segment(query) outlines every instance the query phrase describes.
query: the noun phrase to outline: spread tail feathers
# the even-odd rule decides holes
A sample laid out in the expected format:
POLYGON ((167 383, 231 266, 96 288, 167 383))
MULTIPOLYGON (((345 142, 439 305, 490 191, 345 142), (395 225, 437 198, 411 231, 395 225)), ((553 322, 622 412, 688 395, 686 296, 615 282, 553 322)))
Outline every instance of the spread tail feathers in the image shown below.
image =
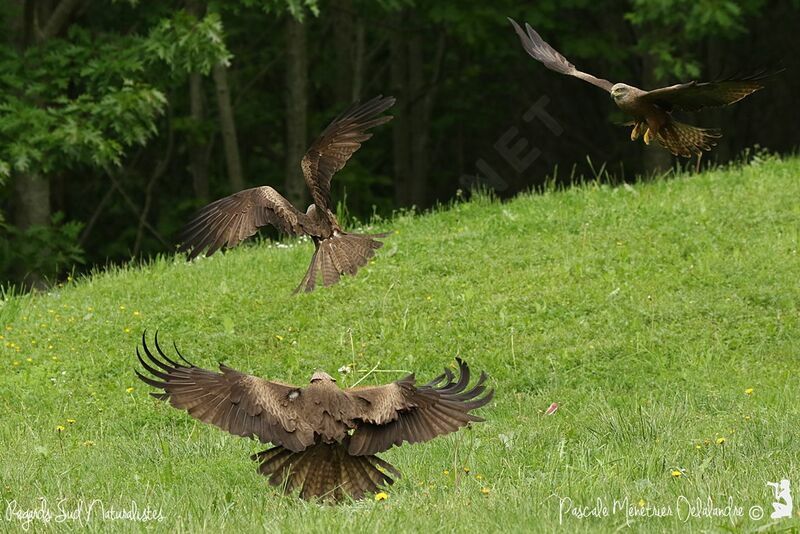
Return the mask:
POLYGON ((678 156, 689 157, 702 154, 702 151, 708 151, 717 144, 716 139, 720 138, 721 134, 716 130, 705 129, 678 122, 679 121, 671 120, 659 129, 655 137, 662 146, 668 150, 674 155, 678 156))
POLYGON ((274 486, 285 485, 285 491, 289 493, 299 490, 300 497, 307 500, 314 498, 326 500, 340 501, 346 498, 361 499, 367 494, 377 492, 382 485, 391 485, 395 481, 383 471, 399 478, 400 474, 394 467, 374 455, 352 456, 347 453, 347 443, 318 443, 298 453, 279 446, 255 454, 251 458, 260 463, 258 472, 269 477, 269 482, 274 486))
POLYGON ((374 254, 375 250, 381 247, 383 243, 374 239, 384 237, 389 234, 360 234, 338 233, 330 238, 319 241, 315 240, 316 250, 313 256, 305 277, 295 291, 313 291, 320 276, 323 286, 329 286, 337 283, 343 274, 355 274, 359 268, 365 265, 374 254))

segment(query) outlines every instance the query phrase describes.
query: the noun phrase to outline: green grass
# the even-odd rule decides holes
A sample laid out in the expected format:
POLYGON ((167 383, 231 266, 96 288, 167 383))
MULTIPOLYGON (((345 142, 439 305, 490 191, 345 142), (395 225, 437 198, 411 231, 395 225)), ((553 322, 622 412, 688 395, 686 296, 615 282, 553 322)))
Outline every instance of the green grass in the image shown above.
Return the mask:
MULTIPOLYGON (((800 528, 800 256, 800 160, 790 159, 625 187, 586 186, 498 203, 482 198, 421 217, 402 216, 384 226, 396 230, 371 266, 337 286, 297 297, 290 294, 304 273, 312 248, 307 241, 288 248, 261 243, 190 264, 171 256, 142 268, 117 269, 73 282, 46 295, 14 298, 0 304, 0 463, 2 502, 16 500, 20 509, 35 508, 44 496, 53 512, 98 498, 107 506, 163 509, 163 523, 89 522, 89 530, 250 531, 555 531, 611 531, 626 524, 624 512, 598 518, 559 517, 559 498, 592 508, 599 498, 612 507, 614 499, 673 509, 673 517, 629 519, 634 530, 671 532, 800 528), (479 412, 488 421, 434 442, 394 449, 382 455, 405 474, 389 491, 389 500, 323 507, 280 495, 257 472, 248 455, 263 448, 256 442, 227 435, 147 396, 149 388, 134 378, 135 347, 143 329, 158 330, 168 346, 173 339, 194 363, 212 368, 219 361, 266 377, 304 383, 317 366, 335 373, 342 364, 399 371, 374 375, 366 381, 395 379, 409 369, 428 379, 459 354, 475 368, 489 371, 497 399, 479 412), (744 518, 684 518, 681 497, 743 507, 744 518), (771 482, 786 478, 793 482, 796 518, 771 522, 771 482), (751 506, 762 506, 767 516, 755 522, 747 517, 751 506), (542 414, 552 401, 561 404, 555 416, 542 414)), ((77 529, 78 523, 55 523, 32 523, 35 531, 77 529)), ((20 527, 0 510, 0 527, 20 527)), ((346 385, 359 375, 340 377, 346 385)))

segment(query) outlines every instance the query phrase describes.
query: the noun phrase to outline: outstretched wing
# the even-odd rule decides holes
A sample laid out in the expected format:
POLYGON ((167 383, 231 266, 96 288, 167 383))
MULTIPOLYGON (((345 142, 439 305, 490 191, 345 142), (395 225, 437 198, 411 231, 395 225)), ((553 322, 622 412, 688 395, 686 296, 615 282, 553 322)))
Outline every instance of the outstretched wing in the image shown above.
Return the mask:
POLYGON ((301 165, 307 186, 317 207, 324 213, 331 208, 330 191, 330 183, 333 175, 343 168, 352 155, 360 148, 361 144, 372 136, 367 130, 385 123, 393 118, 389 115, 377 116, 395 104, 395 98, 378 96, 362 104, 356 103, 336 118, 313 143, 301 161, 301 165))
POLYGON ((139 378, 149 385, 161 389, 164 393, 151 393, 154 397, 169 401, 173 407, 186 410, 190 415, 201 421, 212 424, 235 435, 247 437, 257 436, 262 443, 271 442, 296 452, 301 451, 314 443, 314 431, 302 418, 292 402, 299 397, 300 389, 290 385, 267 381, 257 377, 241 373, 220 364, 220 373, 196 367, 187 361, 178 353, 185 365, 177 363, 166 356, 158 344, 157 333, 155 343, 159 358, 154 356, 148 348, 143 333, 142 346, 147 359, 143 358, 137 346, 137 356, 141 364, 155 379, 135 371, 139 378))
POLYGON ((557 72, 579 78, 605 90, 610 92, 613 84, 605 79, 601 79, 584 72, 580 71, 561 54, 541 38, 539 34, 529 25, 526 23, 526 31, 523 31, 521 27, 512 19, 508 18, 514 28, 520 39, 524 48, 530 56, 543 64, 548 68, 557 72))
POLYGON ((269 224, 289 235, 302 235, 311 229, 312 223, 306 215, 298 210, 274 189, 268 186, 261 186, 239 192, 211 203, 200 210, 193 220, 184 227, 180 235, 180 250, 189 252, 188 259, 193 259, 206 249, 209 256, 222 247, 231 248, 256 233, 258 228, 269 224))
POLYGON ((707 107, 718 107, 732 104, 763 88, 762 80, 768 76, 761 73, 740 79, 728 79, 712 82, 692 82, 674 85, 650 91, 640 97, 644 101, 654 104, 668 111, 675 109, 687 111, 697 111, 707 107))
POLYGON ((445 368, 445 373, 425 385, 416 388, 414 374, 386 386, 348 389, 347 393, 361 412, 355 417, 359 424, 351 437, 349 452, 354 455, 369 455, 384 451, 403 442, 414 443, 426 441, 456 431, 470 422, 481 422, 482 418, 472 415, 470 411, 485 405, 493 398, 493 389, 481 397, 485 389, 486 374, 482 372, 475 386, 465 392, 471 378, 469 368, 465 362, 457 358, 460 370, 460 378, 454 383, 454 374, 445 368))

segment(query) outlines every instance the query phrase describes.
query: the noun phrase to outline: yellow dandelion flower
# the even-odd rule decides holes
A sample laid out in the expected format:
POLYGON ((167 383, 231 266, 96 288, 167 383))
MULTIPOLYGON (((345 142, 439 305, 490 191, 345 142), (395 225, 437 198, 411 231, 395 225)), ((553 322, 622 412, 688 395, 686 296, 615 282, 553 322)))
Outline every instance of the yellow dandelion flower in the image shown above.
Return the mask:
POLYGON ((95 445, 95 442, 91 440, 87 440, 83 442, 82 445, 86 447, 90 447, 95 445))
POLYGON ((443 469, 443 475, 447 476, 448 474, 449 476, 449 470, 445 469, 444 471, 443 469))
POLYGON ((120 305, 119 308, 120 310, 124 310, 127 308, 124 305, 120 305))
POLYGON ((135 316, 140 316, 140 312, 137 310, 138 311, 134 311, 133 314, 135 316))
POLYGON ((284 338, 284 336, 278 335, 276 333, 275 337, 278 341, 282 341, 284 338))
POLYGON ((479 480, 483 480, 483 476, 479 474, 476 474, 475 477, 475 479, 481 481, 479 480))
POLYGON ((683 475, 682 471, 678 470, 672 470, 671 472, 671 476, 675 478, 679 478, 683 475))
POLYGON ((715 442, 717 445, 721 445, 725 443, 726 441, 727 440, 723 437, 718 437, 715 441, 715 442))
POLYGON ((32 340, 31 343, 32 345, 36 345, 37 344, 36 340, 32 340))
POLYGON ((19 366, 20 364, 20 362, 15 360, 12 364, 14 365, 12 366, 19 366))
POLYGON ((490 492, 489 488, 487 487, 482 487, 480 491, 483 495, 488 495, 490 492))
POLYGON ((62 432, 66 430, 65 426, 61 425, 57 425, 56 427, 56 431, 58 432, 62 432))
POLYGON ((124 333, 129 333, 131 332, 130 328, 124 328, 124 333))
POLYGON ((743 417, 745 421, 749 421, 751 420, 751 416, 747 415, 743 417))
POLYGON ((638 502, 638 506, 641 508, 645 507, 646 505, 646 501, 644 499, 640 499, 638 502))
POLYGON ((388 499, 388 494, 384 492, 380 492, 374 495, 375 502, 376 501, 383 501, 388 499))
POLYGON ((698 444, 694 447, 697 449, 701 449, 703 447, 699 444, 698 444))
POLYGON ((48 345, 48 349, 52 349, 54 348, 53 345, 48 345))
POLYGON ((52 356, 51 359, 52 361, 56 362, 58 361, 58 357, 56 356, 52 356))
POLYGON ((752 388, 748 388, 743 392, 747 395, 752 395, 754 391, 754 389, 752 388))
POLYGON ((463 467, 463 469, 464 473, 468 473, 470 472, 470 468, 468 467, 463 467))
POLYGON ((126 390, 127 393, 132 393, 134 390, 134 388, 132 387, 128 387, 126 390))
POLYGON ((76 423, 76 420, 71 418, 66 419, 66 421, 68 424, 72 424, 76 423))
POLYGON ((432 299, 432 297, 431 296, 427 296, 426 299, 427 301, 431 301, 432 299))
POLYGON ((33 358, 29 357, 25 359, 27 360, 26 361, 29 363, 33 362, 33 358))
POLYGON ((2 335, 0 335, 0 340, 4 339, 4 336, 2 335))

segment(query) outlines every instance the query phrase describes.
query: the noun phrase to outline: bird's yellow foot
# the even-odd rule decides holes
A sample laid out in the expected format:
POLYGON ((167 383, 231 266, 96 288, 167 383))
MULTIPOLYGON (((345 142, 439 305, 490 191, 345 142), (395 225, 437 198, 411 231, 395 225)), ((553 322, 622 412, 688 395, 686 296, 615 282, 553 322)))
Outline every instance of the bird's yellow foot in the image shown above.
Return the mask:
POLYGON ((637 123, 639 122, 635 123, 630 136, 631 140, 631 141, 635 141, 641 134, 643 123, 637 123))

